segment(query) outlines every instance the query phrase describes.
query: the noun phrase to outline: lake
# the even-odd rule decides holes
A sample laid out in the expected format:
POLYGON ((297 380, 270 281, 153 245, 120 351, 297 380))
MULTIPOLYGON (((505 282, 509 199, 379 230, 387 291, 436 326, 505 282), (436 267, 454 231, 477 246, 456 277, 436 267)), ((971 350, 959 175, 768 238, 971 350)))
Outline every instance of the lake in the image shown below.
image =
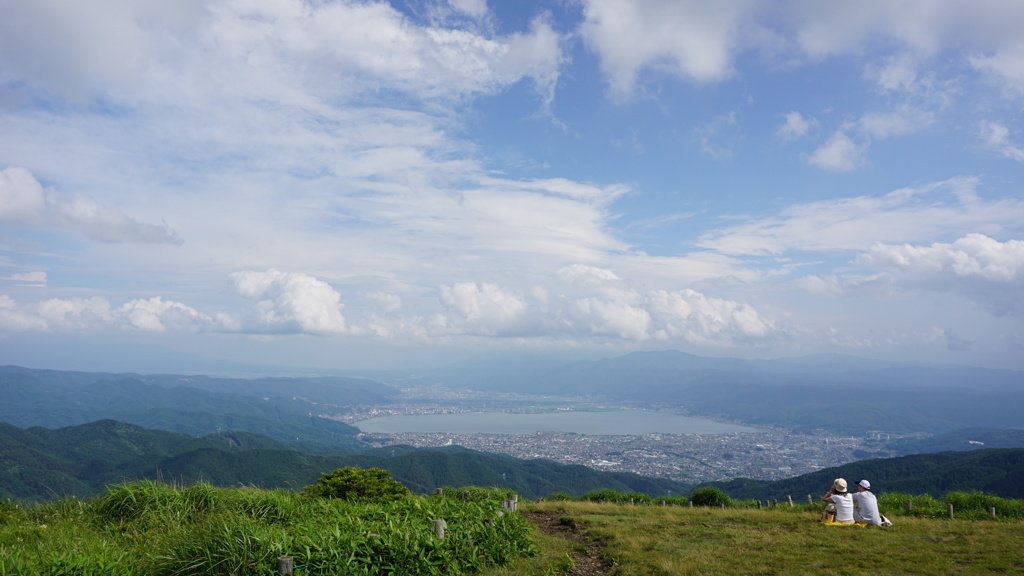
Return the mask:
POLYGON ((546 413, 473 413, 387 416, 360 421, 353 424, 365 433, 385 433, 527 434, 538 432, 561 432, 591 435, 629 435, 659 433, 666 434, 700 433, 709 434, 744 432, 750 433, 765 432, 760 429, 706 419, 681 416, 669 413, 638 410, 621 410, 606 412, 569 411, 546 413))

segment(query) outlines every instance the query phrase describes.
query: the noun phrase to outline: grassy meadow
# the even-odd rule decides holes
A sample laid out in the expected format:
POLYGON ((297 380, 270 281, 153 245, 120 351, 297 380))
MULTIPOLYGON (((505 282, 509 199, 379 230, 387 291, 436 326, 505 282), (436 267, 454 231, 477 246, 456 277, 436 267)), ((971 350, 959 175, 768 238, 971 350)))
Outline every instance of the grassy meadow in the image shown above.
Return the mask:
POLYGON ((879 498, 882 511, 894 521, 894 527, 829 527, 818 522, 823 504, 758 508, 755 501, 734 501, 713 489, 702 495, 721 499, 719 505, 690 507, 683 497, 662 504, 642 494, 598 490, 579 499, 563 497, 519 504, 519 513, 502 508, 512 494, 506 489, 450 488, 435 496, 393 495, 389 501, 355 501, 292 491, 216 487, 203 483, 180 486, 141 481, 112 486, 99 496, 88 500, 68 498, 35 505, 0 501, 0 574, 7 576, 212 576, 273 575, 279 556, 294 556, 297 576, 439 576, 480 574, 484 576, 555 576, 572 574, 591 543, 612 576, 848 574, 1024 574, 1024 501, 1002 499, 978 493, 950 493, 941 500, 917 495, 910 515, 906 514, 906 495, 891 493, 879 498), (583 541, 568 540, 548 534, 525 518, 574 528, 583 541), (435 537, 434 520, 445 519, 447 530, 443 539, 435 537), (957 509, 954 521, 947 517, 950 503, 957 509), (999 512, 994 519, 986 510, 992 506, 999 512))
MULTIPOLYGON (((580 501, 542 501, 522 505, 521 510, 558 515, 562 522, 577 526, 587 538, 603 544, 601 555, 614 576, 734 575, 865 574, 1011 574, 1024 572, 1024 522, 1011 516, 994 520, 986 516, 952 520, 927 516, 907 516, 885 513, 895 522, 893 527, 826 526, 817 522, 821 509, 817 505, 763 509, 740 507, 664 507, 580 501)), ((580 545, 537 534, 544 555, 485 572, 486 576, 527 576, 566 573, 572 551, 580 545)))

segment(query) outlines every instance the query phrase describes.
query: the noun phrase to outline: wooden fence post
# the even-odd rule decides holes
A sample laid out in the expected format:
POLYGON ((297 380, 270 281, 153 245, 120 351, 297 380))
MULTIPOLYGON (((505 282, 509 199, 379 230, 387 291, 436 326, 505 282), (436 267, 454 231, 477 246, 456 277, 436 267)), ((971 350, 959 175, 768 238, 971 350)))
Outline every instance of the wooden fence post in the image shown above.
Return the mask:
POLYGON ((787 502, 789 507, 793 507, 794 504, 793 503, 792 497, 791 495, 787 495, 787 502))
POLYGON ((906 513, 909 515, 911 513, 912 505, 912 500, 908 499, 905 504, 906 508, 906 513))
POLYGON ((950 520, 954 519, 954 511, 953 504, 949 504, 948 507, 948 513, 950 520))
POLYGON ((723 502, 720 503, 720 507, 723 511, 725 508, 725 503, 723 502))
POLYGON ((762 509, 762 504, 760 500, 757 500, 757 507, 759 510, 762 509))
POLYGON ((693 501, 691 499, 688 503, 689 507, 692 508, 694 507, 693 501))
POLYGON ((994 507, 990 507, 989 510, 991 517, 994 518, 996 517, 996 508, 994 507))
POLYGON ((778 501, 777 499, 773 499, 773 507, 777 507, 778 505, 778 501))
POLYGON ((434 528, 435 534, 438 539, 444 539, 445 526, 445 522, 442 518, 438 520, 434 520, 434 528))
POLYGON ((436 488, 435 496, 437 496, 439 497, 443 495, 443 488, 436 488))
POLYGON ((292 556, 281 556, 278 558, 277 571, 281 576, 293 576, 294 572, 294 560, 292 556))
POLYGON ((807 500, 808 506, 813 506, 812 496, 809 493, 807 496, 807 500))

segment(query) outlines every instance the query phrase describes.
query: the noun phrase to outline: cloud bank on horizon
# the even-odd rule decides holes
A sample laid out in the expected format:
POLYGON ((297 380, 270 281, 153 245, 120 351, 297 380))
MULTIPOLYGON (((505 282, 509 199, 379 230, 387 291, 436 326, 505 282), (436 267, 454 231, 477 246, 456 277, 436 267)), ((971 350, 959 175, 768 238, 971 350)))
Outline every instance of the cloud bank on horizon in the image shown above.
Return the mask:
MULTIPOLYGON (((564 2, 225 0, 139 1, 4 0, 0 2, 0 345, 14 351, 60 341, 124 339, 237 360, 260 358, 280 363, 385 365, 404 347, 469 350, 561 348, 610 352, 659 347, 734 356, 828 352, 1024 368, 1024 116, 1024 4, 1011 0, 909 0, 905 2, 602 0, 564 2), (285 342, 308 341, 312 356, 291 359, 285 342), (344 355, 353 342, 378 352, 344 355)), ((0 358, 18 364, 17 351, 0 358)))

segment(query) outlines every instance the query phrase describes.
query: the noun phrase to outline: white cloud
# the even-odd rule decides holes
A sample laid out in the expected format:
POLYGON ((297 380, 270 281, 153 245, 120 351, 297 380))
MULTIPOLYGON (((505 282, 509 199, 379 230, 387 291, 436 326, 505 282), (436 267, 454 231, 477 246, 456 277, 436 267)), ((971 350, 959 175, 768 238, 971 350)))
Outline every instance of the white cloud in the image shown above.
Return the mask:
POLYGON ((307 274, 282 272, 272 269, 263 272, 249 271, 232 274, 236 289, 240 295, 257 301, 253 318, 254 322, 249 328, 255 331, 286 332, 305 332, 317 334, 342 334, 351 332, 341 311, 343 307, 340 294, 325 282, 307 274))
POLYGON ((448 3, 454 8, 464 13, 477 18, 481 18, 488 14, 488 9, 486 0, 448 0, 448 3))
POLYGON ((838 274, 826 277, 808 276, 797 280, 798 287, 814 294, 833 297, 864 296, 868 295, 890 297, 921 291, 954 293, 967 298, 996 315, 1024 313, 1024 304, 1019 297, 1024 287, 1024 241, 1012 240, 1002 242, 981 234, 968 234, 950 243, 935 243, 927 245, 876 243, 856 257, 855 264, 879 271, 870 275, 838 274))
POLYGON ((522 330, 522 323, 528 306, 523 298, 491 283, 462 282, 449 286, 442 286, 440 290, 440 301, 449 313, 443 323, 445 331, 478 335, 504 335, 517 333, 522 330))
POLYGON ((113 243, 128 242, 181 244, 181 239, 166 224, 158 225, 140 223, 115 208, 105 206, 88 197, 80 196, 68 199, 53 189, 44 189, 28 170, 18 167, 9 167, 0 172, 0 221, 21 226, 45 228, 61 228, 79 232, 96 241, 113 243))
POLYGON ((798 112, 792 111, 783 115, 785 119, 785 123, 777 129, 776 134, 777 138, 784 141, 792 141, 803 137, 807 135, 818 126, 817 120, 813 118, 806 118, 798 112))
POLYGON ((29 331, 42 332, 65 331, 91 333, 101 332, 111 328, 140 332, 192 332, 212 329, 215 323, 211 318, 182 303, 164 300, 160 297, 132 300, 114 309, 106 298, 73 298, 69 299, 51 298, 39 302, 19 304, 7 295, 0 295, 0 329, 14 331, 29 331))
POLYGON ((745 9, 753 3, 743 1, 711 3, 693 0, 676 1, 646 0, 623 2, 616 0, 584 0, 584 22, 580 29, 585 42, 600 56, 602 69, 608 78, 614 98, 623 99, 630 94, 640 72, 645 69, 663 70, 702 82, 721 80, 731 74, 731 59, 736 50, 737 34, 745 9))
POLYGON ((1010 87, 1018 92, 1024 93, 1024 40, 1018 40, 1013 43, 999 46, 987 55, 976 55, 970 58, 970 63, 976 68, 1005 81, 1010 87))
POLYGON ((858 264, 897 269, 915 276, 942 279, 976 277, 991 282, 1014 283, 1024 283, 1024 241, 1013 240, 1000 242, 982 234, 969 234, 951 243, 935 243, 927 246, 876 244, 858 258, 858 264))
POLYGON ((1020 162, 1024 162, 1024 148, 1015 145, 1011 142, 1009 130, 1006 126, 993 122, 984 122, 981 127, 981 137, 989 148, 996 150, 1005 157, 1020 162))
POLYGON ((990 201, 981 201, 975 192, 978 182, 971 178, 958 178, 912 189, 899 189, 882 196, 864 196, 820 201, 789 206, 775 216, 750 220, 745 223, 716 230, 701 237, 700 246, 727 254, 763 255, 784 253, 791 250, 820 251, 865 250, 877 242, 917 242, 940 236, 983 230, 993 233, 1005 228, 1015 229, 1024 218, 1024 202, 1013 198, 990 201))
POLYGON ((13 273, 10 277, 6 278, 0 277, 3 280, 9 280, 22 285, 26 286, 45 287, 47 283, 47 273, 42 271, 31 271, 33 272, 19 273, 13 273))
POLYGON ((920 130, 933 122, 934 118, 933 114, 924 110, 918 109, 908 106, 901 106, 895 109, 884 112, 874 112, 866 114, 859 120, 858 127, 873 138, 883 139, 901 136, 920 130))
POLYGON ((825 169, 837 172, 848 172, 864 163, 864 147, 856 143, 844 132, 840 130, 834 133, 825 143, 806 158, 807 163, 825 169))

